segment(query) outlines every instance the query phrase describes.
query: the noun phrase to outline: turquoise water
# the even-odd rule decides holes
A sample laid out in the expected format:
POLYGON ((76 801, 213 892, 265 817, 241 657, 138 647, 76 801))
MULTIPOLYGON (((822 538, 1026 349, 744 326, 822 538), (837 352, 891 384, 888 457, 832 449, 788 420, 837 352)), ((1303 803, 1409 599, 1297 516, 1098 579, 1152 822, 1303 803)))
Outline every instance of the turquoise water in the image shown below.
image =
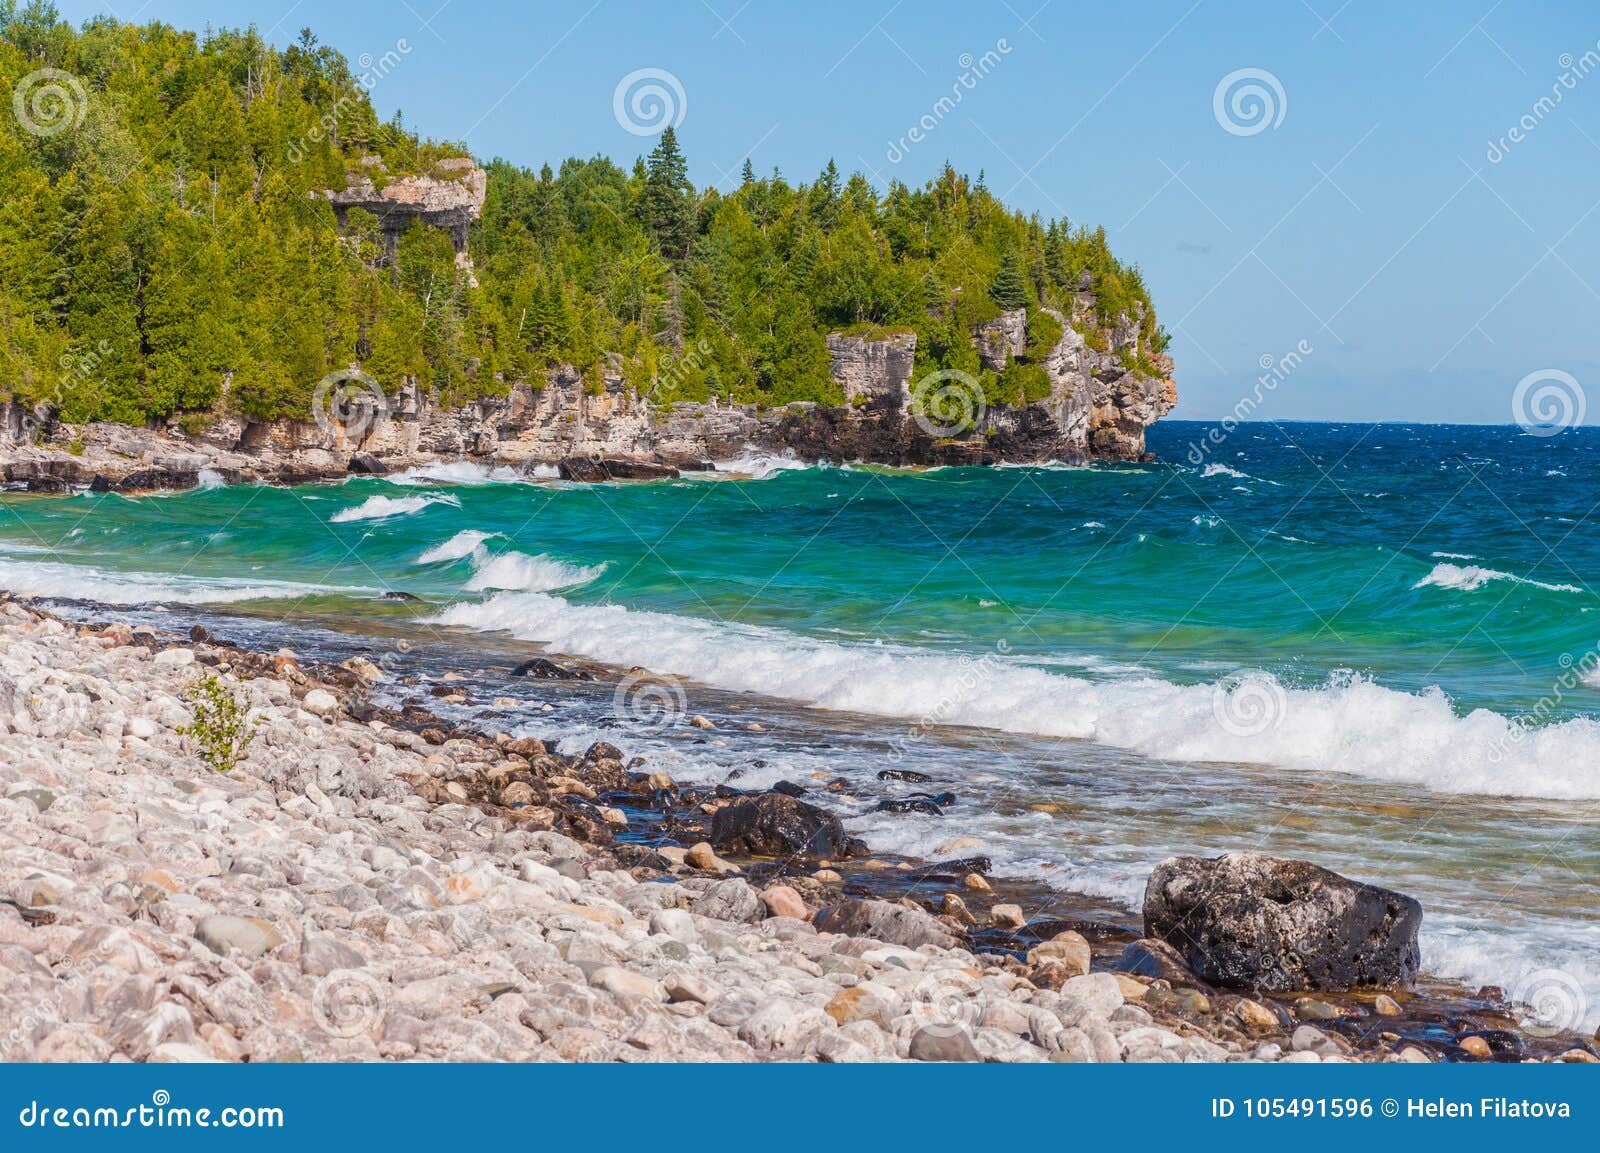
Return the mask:
MULTIPOLYGON (((1435 900, 1429 962, 1439 971, 1512 986, 1532 973, 1566 972, 1600 1009, 1600 908, 1594 900, 1600 770, 1599 571, 1600 429, 1539 438, 1511 429, 1352 425, 1244 426, 1202 456, 1206 426, 1172 422, 1151 430, 1155 465, 900 471, 858 467, 795 468, 771 459, 738 462, 748 477, 580 487, 464 466, 291 490, 241 485, 168 496, 7 497, 0 501, 0 585, 29 593, 129 603, 236 605, 255 615, 340 626, 363 616, 460 648, 491 632, 527 645, 681 677, 686 685, 801 703, 882 740, 872 757, 933 762, 965 783, 963 806, 940 826, 859 814, 860 827, 918 852, 976 826, 1020 865, 1061 867, 1063 883, 1133 902, 1147 862, 1177 848, 1250 847, 1249 833, 1395 883, 1397 874, 1435 900), (1029 805, 1045 795, 1080 801, 1072 828, 1029 805), (1513 900, 1476 870, 1484 860, 1521 882, 1513 900), (1179 780, 1182 790, 1144 799, 1140 782, 1179 780), (425 608, 378 601, 385 589, 423 597, 425 608), (1287 803, 1285 791, 1328 787, 1329 795, 1287 803), (1316 822, 1278 819, 1299 804, 1316 822)), ((701 770, 727 766, 726 757, 707 749, 701 770)))

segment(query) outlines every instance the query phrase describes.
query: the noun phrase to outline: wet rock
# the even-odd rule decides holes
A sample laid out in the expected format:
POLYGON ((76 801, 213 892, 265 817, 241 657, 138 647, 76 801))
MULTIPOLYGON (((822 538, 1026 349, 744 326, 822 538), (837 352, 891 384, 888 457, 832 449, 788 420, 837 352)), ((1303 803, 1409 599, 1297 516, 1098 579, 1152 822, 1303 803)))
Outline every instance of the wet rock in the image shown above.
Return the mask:
POLYGON ((880 771, 877 775, 878 779, 886 781, 901 781, 917 783, 929 783, 934 779, 930 776, 916 771, 901 769, 887 769, 880 771))
POLYGON ((573 680, 588 681, 594 678, 585 671, 563 667, 546 658, 538 657, 523 662, 511 670, 510 676, 552 680, 573 680))
POLYGON ((1253 1000, 1243 999, 1234 1006, 1234 1014, 1245 1028, 1257 1031, 1267 1031, 1276 1030, 1279 1026, 1278 1016, 1265 1006, 1253 1000))
POLYGON ((991 908, 989 916, 991 925, 1008 929, 1020 929, 1026 925, 1026 918, 1020 906, 1013 904, 997 904, 991 908))
POLYGON ((757 797, 737 799, 713 815, 710 842, 719 851, 751 856, 783 856, 838 857, 847 855, 847 841, 840 821, 830 813, 789 796, 768 792, 757 797))
POLYGON ((839 902, 818 912, 812 922, 819 931, 854 936, 863 936, 913 949, 930 944, 945 948, 955 947, 960 943, 955 935, 940 921, 925 911, 884 901, 868 899, 856 900, 852 899, 839 902))
POLYGON ((1175 857, 1158 864, 1148 883, 1144 903, 1145 932, 1174 946, 1197 976, 1218 986, 1278 991, 1404 985, 1415 979, 1419 962, 1417 935, 1423 914, 1419 903, 1399 893, 1348 879, 1309 863, 1254 853, 1232 853, 1217 858, 1175 857))
POLYGON ((1146 938, 1129 943, 1111 966, 1114 970, 1156 979, 1164 979, 1175 985, 1193 983, 1193 976, 1182 956, 1170 945, 1160 939, 1146 938))
POLYGON ((422 598, 401 590, 385 590, 378 599, 382 601, 409 603, 421 603, 422 598))
POLYGON ((888 799, 880 801, 874 811, 897 813, 914 813, 935 816, 943 816, 943 810, 931 801, 917 798, 907 798, 905 799, 888 799))

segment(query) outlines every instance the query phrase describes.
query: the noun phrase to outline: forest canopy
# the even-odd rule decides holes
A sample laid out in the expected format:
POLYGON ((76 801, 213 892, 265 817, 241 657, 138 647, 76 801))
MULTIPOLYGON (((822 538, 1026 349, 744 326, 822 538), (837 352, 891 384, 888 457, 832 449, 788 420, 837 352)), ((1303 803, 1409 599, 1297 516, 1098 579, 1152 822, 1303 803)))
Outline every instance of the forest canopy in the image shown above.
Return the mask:
MULTIPOLYGON (((859 174, 844 177, 831 161, 810 183, 745 168, 736 186, 695 188, 678 138, 670 128, 628 169, 600 156, 534 169, 490 161, 486 203, 468 241, 475 268, 460 267, 449 234, 417 223, 388 254, 371 215, 352 208, 343 230, 322 190, 344 188, 348 173, 447 176, 441 161, 468 155, 465 145, 421 139, 399 115, 381 121, 367 96, 373 80, 307 30, 281 50, 252 29, 194 32, 97 16, 75 30, 47 3, 0 0, 0 83, 12 106, 0 114, 0 397, 48 409, 69 423, 103 418, 135 424, 210 412, 221 401, 255 419, 305 415, 319 379, 357 364, 390 391, 410 377, 448 402, 505 390, 515 380, 540 386, 550 365, 573 364, 596 389, 611 370, 658 403, 718 397, 737 402, 839 401, 824 340, 829 331, 916 331, 919 368, 979 369, 972 328, 1006 308, 1029 307, 1030 348, 1052 324, 1041 306, 1072 314, 1071 297, 1087 272, 1101 324, 1125 314, 1141 325, 1140 358, 1166 348, 1139 272, 1111 255, 1104 233, 1006 209, 983 185, 948 166, 921 189, 894 182, 881 193, 859 174)), ((1033 390, 1020 365, 1015 380, 985 379, 1004 393, 1033 390)))

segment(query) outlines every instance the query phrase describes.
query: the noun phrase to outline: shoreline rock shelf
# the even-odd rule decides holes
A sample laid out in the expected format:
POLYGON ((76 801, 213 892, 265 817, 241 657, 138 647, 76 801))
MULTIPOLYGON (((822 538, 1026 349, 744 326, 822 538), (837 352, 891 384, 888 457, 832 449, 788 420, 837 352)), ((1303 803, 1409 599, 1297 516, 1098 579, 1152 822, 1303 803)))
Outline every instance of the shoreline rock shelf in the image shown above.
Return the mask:
MULTIPOLYGON (((1460 1047, 1403 1042, 1379 1004, 1348 1033, 1349 1008, 1233 995, 1188 970, 1189 960, 1161 941, 1125 943, 1086 923, 1016 923, 1004 878, 964 893, 998 906, 973 913, 954 891, 926 904, 860 878, 910 878, 901 891, 925 897, 939 872, 872 856, 826 812, 784 795, 687 788, 602 741, 575 757, 552 753, 539 739, 464 732, 409 706, 402 716, 372 706, 358 671, 240 650, 205 635, 167 640, 123 624, 75 626, 11 600, 0 609, 0 1058, 50 1061, 479 1060, 1395 1061, 1512 1053, 1501 1029, 1460 1047), (212 773, 179 731, 193 719, 183 691, 202 672, 217 676, 249 701, 257 736, 234 772, 212 773), (629 826, 649 811, 679 844, 634 840, 629 826)), ((1180 908, 1176 869, 1163 868, 1159 910, 1180 908)), ((1567 1060, 1594 1059, 1573 1043, 1567 1060)))

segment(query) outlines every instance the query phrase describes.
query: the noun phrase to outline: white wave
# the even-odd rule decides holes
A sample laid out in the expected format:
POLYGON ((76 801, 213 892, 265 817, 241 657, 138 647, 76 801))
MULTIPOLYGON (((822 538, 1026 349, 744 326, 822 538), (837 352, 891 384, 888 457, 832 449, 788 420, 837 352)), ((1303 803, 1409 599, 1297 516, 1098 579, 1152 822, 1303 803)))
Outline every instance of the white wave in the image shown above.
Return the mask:
POLYGON ((536 479, 558 479, 561 471, 557 465, 541 463, 535 465, 529 474, 536 479))
POLYGON ((501 534, 468 529, 457 533, 448 540, 425 551, 414 560, 414 564, 430 564, 460 560, 471 556, 480 549, 484 542, 501 534))
POLYGON ((764 479, 782 472, 804 470, 815 466, 786 455, 748 452, 730 460, 713 462, 718 473, 730 473, 757 480, 764 479))
POLYGON ((62 562, 17 562, 0 559, 0 586, 22 596, 84 599, 111 605, 133 605, 154 602, 194 604, 232 603, 255 600, 292 598, 322 593, 369 593, 374 590, 362 587, 348 588, 270 580, 246 583, 217 578, 174 576, 142 572, 112 572, 62 562))
POLYGON ((1179 685, 1149 676, 1094 681, 994 657, 938 654, 890 645, 852 645, 803 637, 767 628, 707 621, 611 606, 579 606, 539 593, 502 593, 483 602, 454 605, 432 619, 437 623, 497 630, 621 667, 639 665, 734 691, 752 691, 828 708, 941 724, 974 726, 1086 740, 1173 760, 1249 763, 1331 772, 1423 786, 1441 792, 1576 799, 1600 798, 1600 722, 1579 718, 1528 730, 1487 709, 1460 716, 1442 692, 1404 693, 1350 676, 1313 688, 1285 688, 1269 677, 1251 678, 1231 688, 1206 684, 1179 685), (1251 705, 1265 703, 1265 718, 1251 714, 1251 705))
POLYGON ((1432 975, 1457 980, 1470 988, 1491 985, 1503 988, 1518 1017, 1526 1023, 1557 1025, 1588 1036, 1600 1023, 1600 925, 1569 920, 1505 928, 1497 917, 1488 925, 1462 917, 1429 912, 1420 939, 1423 969, 1432 975), (1549 1017, 1541 1021, 1527 1002, 1540 999, 1549 1017))
POLYGON ((226 480, 220 472, 209 468, 201 468, 197 474, 197 487, 202 490, 221 488, 226 486, 226 480))
POLYGON ((1442 561, 1411 587, 1415 589, 1431 586, 1464 591, 1473 591, 1492 581, 1507 581, 1548 591, 1582 593, 1584 589, 1570 584, 1555 584, 1543 582, 1497 570, 1474 565, 1462 566, 1442 561))
POLYGON ((1198 514, 1191 518, 1191 523, 1197 525, 1214 528, 1220 526, 1222 522, 1222 518, 1216 515, 1206 514, 1198 514))
POLYGON ((1213 463, 1206 464, 1201 473, 1201 477, 1226 476, 1241 480, 1254 479, 1248 474, 1221 463, 1213 463))
POLYGON ((579 566, 566 563, 544 555, 531 555, 519 552, 491 554, 480 546, 475 553, 475 573, 464 587, 468 591, 503 591, 542 592, 585 584, 601 575, 605 566, 579 566))
POLYGON ((389 483, 406 486, 432 483, 446 483, 467 485, 499 483, 513 483, 525 480, 524 474, 508 466, 491 467, 471 461, 457 460, 433 462, 411 467, 385 477, 389 483))
POLYGON ((1441 551, 1435 551, 1430 554, 1431 558, 1439 559, 1460 560, 1468 560, 1477 559, 1475 554, 1469 554, 1441 551))
POLYGON ((375 495, 368 498, 359 505, 339 511, 329 519, 334 523, 344 523, 406 515, 418 512, 434 504, 447 504, 459 506, 459 501, 451 495, 440 493, 398 498, 375 495))
POLYGON ((1087 529, 1097 529, 1106 527, 1104 523, 1096 520, 1090 520, 1082 523, 1080 527, 1087 529))

